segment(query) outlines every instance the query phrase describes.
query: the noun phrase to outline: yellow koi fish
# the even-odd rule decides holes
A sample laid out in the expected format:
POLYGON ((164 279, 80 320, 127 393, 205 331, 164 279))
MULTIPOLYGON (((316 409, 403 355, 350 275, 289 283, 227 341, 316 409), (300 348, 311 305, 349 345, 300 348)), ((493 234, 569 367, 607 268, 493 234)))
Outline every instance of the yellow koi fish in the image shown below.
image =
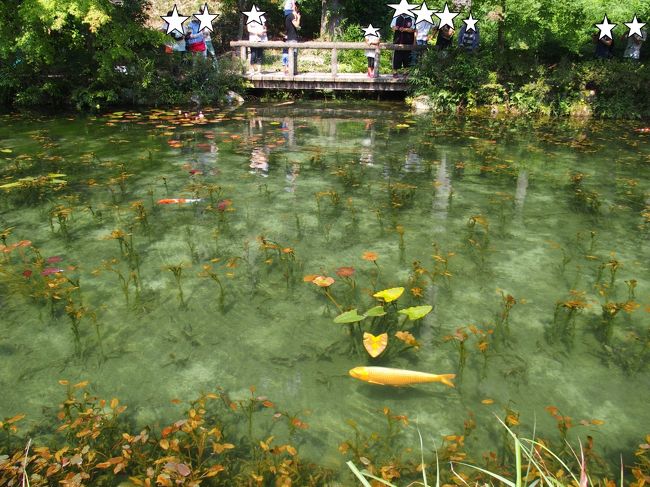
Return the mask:
POLYGON ((440 382, 450 387, 455 387, 452 381, 455 377, 455 374, 441 374, 439 375, 415 371, 400 369, 370 366, 361 366, 353 368, 349 371, 349 375, 353 377, 373 384, 397 386, 405 386, 415 384, 433 382, 440 382))

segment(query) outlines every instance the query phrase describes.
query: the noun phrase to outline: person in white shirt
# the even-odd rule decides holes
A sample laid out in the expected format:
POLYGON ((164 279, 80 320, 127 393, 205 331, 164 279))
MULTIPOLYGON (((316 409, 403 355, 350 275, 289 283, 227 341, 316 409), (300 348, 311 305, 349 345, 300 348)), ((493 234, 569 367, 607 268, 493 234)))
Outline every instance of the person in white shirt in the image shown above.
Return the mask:
POLYGON ((365 54, 367 58, 368 65, 367 72, 368 77, 372 78, 375 77, 375 69, 377 61, 376 58, 376 51, 375 46, 379 45, 380 41, 380 35, 378 31, 376 35, 367 35, 363 38, 370 48, 365 50, 365 54))
MULTIPOLYGON (((416 46, 426 46, 434 34, 437 29, 432 23, 423 20, 416 24, 416 46)), ((423 52, 414 50, 412 53, 412 64, 416 64, 419 57, 423 52)))
MULTIPOLYGON (((249 36, 249 41, 256 42, 262 42, 268 40, 265 22, 265 18, 261 17, 263 23, 261 24, 257 22, 251 22, 247 24, 247 28, 249 36)), ((251 48, 251 54, 250 59, 251 69, 249 74, 253 74, 257 72, 261 74, 262 70, 263 54, 263 48, 251 48)))
POLYGON ((292 14, 297 11, 297 9, 296 0, 285 0, 284 3, 284 13, 285 17, 292 14))

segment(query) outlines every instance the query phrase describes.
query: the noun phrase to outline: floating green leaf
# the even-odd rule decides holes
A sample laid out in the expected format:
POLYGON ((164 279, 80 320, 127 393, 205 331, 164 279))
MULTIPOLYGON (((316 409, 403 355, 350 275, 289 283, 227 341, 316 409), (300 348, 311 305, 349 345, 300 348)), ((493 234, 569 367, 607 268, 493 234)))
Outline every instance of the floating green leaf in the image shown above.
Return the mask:
POLYGON ((19 182, 11 182, 13 183, 9 183, 1 185, 0 184, 0 189, 8 189, 16 187, 21 186, 21 183, 19 182))
POLYGON ((397 299, 401 296, 404 291, 404 287, 398 287, 396 288, 392 288, 381 291, 374 294, 373 293, 373 297, 383 299, 386 303, 391 302, 397 299))
POLYGON ((365 317, 375 317, 384 316, 386 313, 383 307, 384 306, 376 306, 366 311, 364 314, 365 317))
POLYGON ((347 311, 341 314, 334 318, 334 323, 351 323, 361 321, 366 317, 363 315, 359 315, 356 308, 352 310, 347 311))
POLYGON ((431 305, 424 305, 420 306, 411 307, 399 310, 398 312, 402 314, 407 315, 409 319, 414 321, 422 318, 428 314, 433 308, 431 305))

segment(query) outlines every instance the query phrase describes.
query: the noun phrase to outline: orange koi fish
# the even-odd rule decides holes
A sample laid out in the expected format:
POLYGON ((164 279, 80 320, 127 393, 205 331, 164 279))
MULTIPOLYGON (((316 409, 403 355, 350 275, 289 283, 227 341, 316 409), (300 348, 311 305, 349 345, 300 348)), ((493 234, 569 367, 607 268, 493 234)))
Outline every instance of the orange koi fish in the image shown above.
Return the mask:
POLYGON ((455 374, 443 374, 439 375, 409 370, 380 367, 370 366, 361 366, 353 368, 349 371, 349 375, 353 377, 373 384, 397 386, 404 386, 414 384, 433 382, 440 382, 450 387, 455 387, 452 381, 455 377, 455 374))
POLYGON ((157 204, 183 204, 194 203, 202 201, 202 199, 184 198, 170 198, 168 199, 162 199, 158 200, 157 204))

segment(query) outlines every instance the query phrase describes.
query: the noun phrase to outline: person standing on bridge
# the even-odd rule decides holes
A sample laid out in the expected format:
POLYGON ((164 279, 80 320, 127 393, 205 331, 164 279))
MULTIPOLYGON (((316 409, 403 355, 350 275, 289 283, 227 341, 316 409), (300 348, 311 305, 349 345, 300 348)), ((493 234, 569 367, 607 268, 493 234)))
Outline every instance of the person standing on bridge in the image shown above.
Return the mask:
POLYGON ((297 0, 285 0, 284 3, 284 13, 285 17, 290 16, 297 12, 297 0))
MULTIPOLYGON (((285 19, 286 41, 289 43, 294 43, 298 42, 298 34, 297 30, 300 26, 300 17, 296 10, 289 15, 285 15, 285 19)), ((294 72, 289 73, 289 49, 286 47, 286 65, 284 62, 285 49, 283 49, 283 62, 285 73, 285 75, 294 75, 294 72)), ((297 58, 298 50, 294 48, 293 52, 294 70, 297 71, 297 58)), ((295 6, 295 2, 293 2, 294 8, 295 6)))
MULTIPOLYGON (((394 32, 393 44, 410 45, 415 45, 415 29, 413 28, 414 18, 403 14, 393 20, 392 28, 394 32)), ((395 50, 393 56, 393 76, 398 77, 398 70, 409 67, 411 56, 411 52, 407 50, 395 50)))
MULTIPOLYGON (((262 23, 254 22, 247 23, 247 28, 249 36, 249 41, 256 42, 262 42, 267 40, 267 32, 265 22, 265 18, 261 16, 262 23)), ((251 54, 250 59, 251 69, 249 73, 250 75, 255 74, 256 70, 260 75, 262 71, 263 53, 263 48, 251 48, 251 54)))

